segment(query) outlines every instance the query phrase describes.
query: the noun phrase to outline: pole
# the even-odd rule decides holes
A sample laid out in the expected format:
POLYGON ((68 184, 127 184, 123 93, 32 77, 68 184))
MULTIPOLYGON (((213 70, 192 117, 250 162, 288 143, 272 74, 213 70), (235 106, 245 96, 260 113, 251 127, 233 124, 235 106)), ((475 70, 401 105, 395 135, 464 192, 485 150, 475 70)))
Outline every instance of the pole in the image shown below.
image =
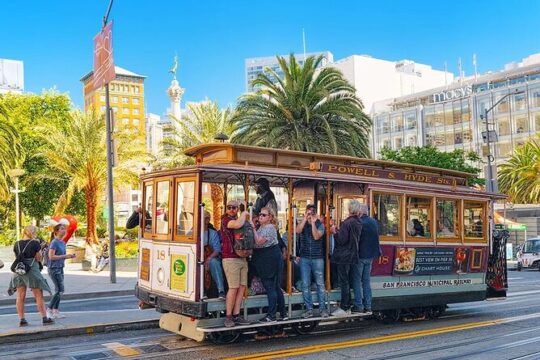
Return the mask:
POLYGON ((488 192, 492 192, 493 190, 493 184, 492 179, 493 181, 492 166, 492 156, 490 146, 489 122, 488 119, 488 110, 486 109, 485 108, 484 119, 486 126, 486 142, 488 155, 487 156, 488 163, 487 176, 488 177, 486 187, 488 192))
MULTIPOLYGON (((109 99, 109 86, 108 82, 105 86, 106 116, 106 134, 107 156, 107 182, 108 214, 109 251, 110 283, 116 283, 116 272, 115 249, 114 218, 113 177, 113 155, 112 136, 113 128, 111 120, 111 111, 109 99)), ((107 24, 109 15, 113 4, 113 0, 110 1, 106 14, 103 18, 103 30, 107 24)))
POLYGON ((19 196, 19 178, 18 176, 14 178, 15 186, 15 196, 16 216, 16 240, 19 241, 20 239, 20 217, 19 196))

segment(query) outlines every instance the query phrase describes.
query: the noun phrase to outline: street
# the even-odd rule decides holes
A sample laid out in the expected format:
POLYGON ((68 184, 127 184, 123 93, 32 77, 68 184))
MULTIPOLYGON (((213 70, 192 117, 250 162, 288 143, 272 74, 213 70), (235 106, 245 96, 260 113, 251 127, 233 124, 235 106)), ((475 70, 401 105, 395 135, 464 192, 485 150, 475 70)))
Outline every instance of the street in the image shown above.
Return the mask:
MULTIPOLYGON (((452 305, 440 319, 383 324, 374 320, 320 326, 310 335, 300 336, 289 333, 287 338, 256 341, 251 337, 243 339, 240 343, 229 345, 215 345, 210 342, 198 343, 175 336, 159 329, 135 331, 117 331, 109 333, 61 338, 0 346, 0 358, 20 359, 50 358, 83 360, 122 358, 205 359, 241 357, 248 358, 343 359, 348 358, 383 359, 540 359, 540 341, 538 321, 540 317, 540 305, 536 300, 540 290, 539 271, 510 271, 509 275, 510 281, 510 291, 507 300, 452 305)), ((76 311, 119 311, 136 307, 136 300, 130 297, 123 296, 114 298, 66 301, 63 307, 67 315, 76 311)), ((0 315, 15 310, 6 306, 0 308, 0 315)))

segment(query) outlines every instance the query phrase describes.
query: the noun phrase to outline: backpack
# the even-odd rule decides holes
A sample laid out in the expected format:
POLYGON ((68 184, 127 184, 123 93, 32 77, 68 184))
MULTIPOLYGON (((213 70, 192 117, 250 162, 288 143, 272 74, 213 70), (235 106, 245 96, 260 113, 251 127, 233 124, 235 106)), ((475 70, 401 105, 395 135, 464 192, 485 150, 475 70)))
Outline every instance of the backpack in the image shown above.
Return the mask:
POLYGON ((47 266, 48 268, 49 262, 49 248, 50 244, 48 244, 41 250, 42 254, 42 262, 43 266, 47 266))
POLYGON ((254 234, 254 230, 251 224, 246 221, 243 226, 239 229, 234 229, 234 235, 233 248, 235 253, 240 257, 245 258, 251 256, 252 254, 255 242, 254 234))

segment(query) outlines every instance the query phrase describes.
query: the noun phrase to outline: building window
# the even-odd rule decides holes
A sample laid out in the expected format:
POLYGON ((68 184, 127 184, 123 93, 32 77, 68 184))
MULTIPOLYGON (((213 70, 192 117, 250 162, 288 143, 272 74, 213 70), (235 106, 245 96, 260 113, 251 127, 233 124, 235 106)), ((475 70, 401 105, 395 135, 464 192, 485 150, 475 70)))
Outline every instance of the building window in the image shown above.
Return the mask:
MULTIPOLYGON (((500 113, 505 113, 509 111, 509 102, 507 97, 506 99, 505 99, 497 105, 497 112, 500 113)), ((497 96, 495 101, 497 101, 505 95, 506 94, 501 94, 497 96)))
POLYGON ((416 135, 413 135, 408 137, 407 145, 410 146, 417 146, 417 139, 416 135))
POLYGON ((515 119, 516 133, 520 134, 529 132, 529 122, 527 117, 526 115, 524 116, 520 116, 515 119))
POLYGON ((100 108, 102 112, 105 112, 106 108, 106 106, 101 106, 100 108))
POLYGON ((132 101, 132 103, 138 105, 139 103, 139 99, 137 98, 133 98, 132 101))
POLYGON ((397 137, 395 140, 395 149, 398 150, 402 148, 403 142, 401 137, 397 137))
POLYGON ((114 106, 112 108, 114 113, 117 113, 118 111, 118 107, 114 106))
POLYGON ((420 197, 406 197, 406 204, 407 226, 406 224, 407 235, 413 237, 422 237, 431 238, 431 231, 430 227, 432 223, 432 198, 420 197))
POLYGON ((127 97, 122 97, 122 103, 127 104, 129 100, 127 97))
POLYGON ((539 132, 540 130, 540 113, 535 113, 534 115, 535 131, 539 132))
POLYGON ((135 86, 134 89, 134 93, 138 94, 140 91, 139 87, 137 86, 135 86))
POLYGON ((400 232, 400 219, 401 197, 398 195, 393 195, 381 193, 376 193, 373 197, 372 215, 377 221, 379 225, 379 233, 383 236, 397 237, 400 232))
POLYGON ((124 118, 123 117, 122 122, 124 125, 128 125, 129 123, 129 119, 128 118, 124 118))
POLYGON ((122 108, 122 113, 125 114, 129 114, 129 109, 127 108, 122 108))
POLYGON ((521 94, 518 94, 514 95, 514 109, 517 111, 522 110, 526 110, 525 92, 521 94))
POLYGON ((505 136, 510 135, 511 130, 510 128, 510 124, 508 116, 502 116, 504 117, 500 117, 497 119, 498 131, 498 135, 501 136, 505 136))
POLYGON ((513 150, 512 148, 512 144, 509 142, 499 142, 496 146, 498 149, 498 153, 499 157, 505 158, 510 156, 511 155, 513 150))
POLYGON ((416 118, 416 114, 415 113, 411 113, 406 115, 406 123, 407 129, 415 129, 417 126, 416 118))
POLYGON ((394 115, 390 118, 392 118, 393 131, 396 132, 402 131, 403 127, 403 119, 401 115, 394 115))
POLYGON ((133 123, 134 126, 139 126, 140 122, 140 120, 138 119, 133 119, 132 123, 133 123))
POLYGON ((531 91, 531 106, 534 107, 540 107, 540 89, 535 89, 531 91))
POLYGON ((457 237, 458 226, 457 226, 457 201, 453 200, 445 200, 437 199, 436 204, 436 218, 437 234, 437 238, 453 238, 457 237))
POLYGON ((119 102, 118 101, 118 97, 117 96, 113 96, 112 98, 112 102, 115 103, 119 102))
POLYGON ((105 102, 105 96, 103 95, 100 96, 100 101, 103 102, 105 102))
POLYGON ((139 109, 136 109, 136 108, 132 110, 132 113, 135 115, 139 115, 139 109))

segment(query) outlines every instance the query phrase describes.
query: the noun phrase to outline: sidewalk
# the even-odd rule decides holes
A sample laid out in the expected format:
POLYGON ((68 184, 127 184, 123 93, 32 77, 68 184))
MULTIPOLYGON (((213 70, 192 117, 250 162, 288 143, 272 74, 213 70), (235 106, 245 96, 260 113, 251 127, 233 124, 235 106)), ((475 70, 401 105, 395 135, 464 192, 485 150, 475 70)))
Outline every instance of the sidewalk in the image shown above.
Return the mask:
MULTIPOLYGON (((13 315, 2 315, 0 322, 0 344, 63 336, 82 334, 89 334, 119 330, 153 328, 158 327, 159 315, 154 309, 140 310, 90 311, 80 312, 65 312, 66 318, 56 320, 55 325, 42 326, 40 315, 36 313, 28 313, 26 317, 30 324, 26 327, 20 328, 18 324, 19 320, 13 306, 13 315)), ((66 264, 65 273, 65 287, 66 291, 62 298, 66 300, 126 295, 134 294, 134 289, 136 282, 136 272, 116 272, 116 284, 111 284, 109 272, 105 270, 98 273, 83 271, 80 263, 78 264, 66 264)), ((15 295, 10 297, 7 293, 8 284, 12 275, 9 261, 0 272, 0 306, 15 305, 15 295)), ((26 304, 35 304, 31 291, 28 291, 26 304)), ((53 285, 45 270, 42 273, 53 290, 53 285)), ((46 293, 46 301, 50 296, 46 293)))

